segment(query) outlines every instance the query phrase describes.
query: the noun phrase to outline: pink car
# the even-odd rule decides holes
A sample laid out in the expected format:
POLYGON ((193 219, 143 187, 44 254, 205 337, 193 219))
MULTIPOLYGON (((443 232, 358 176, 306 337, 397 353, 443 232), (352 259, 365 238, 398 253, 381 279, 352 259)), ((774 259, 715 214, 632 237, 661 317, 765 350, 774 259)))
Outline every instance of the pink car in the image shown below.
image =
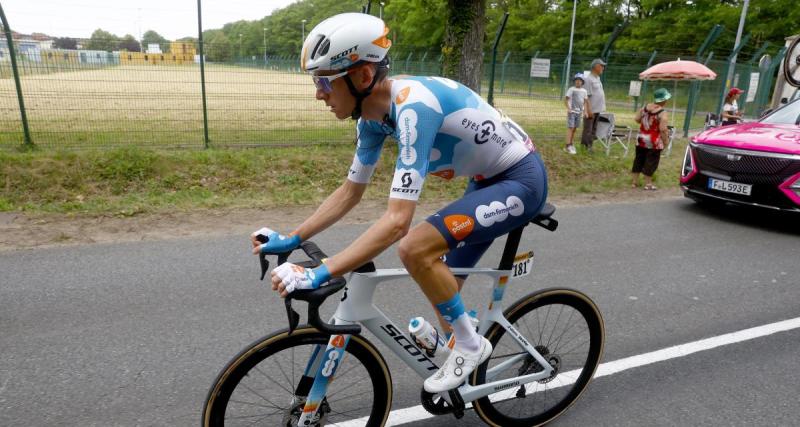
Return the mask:
POLYGON ((756 122, 718 127, 707 130, 692 138, 686 151, 681 172, 680 183, 685 196, 700 202, 727 202, 800 213, 800 98, 772 112, 756 122))

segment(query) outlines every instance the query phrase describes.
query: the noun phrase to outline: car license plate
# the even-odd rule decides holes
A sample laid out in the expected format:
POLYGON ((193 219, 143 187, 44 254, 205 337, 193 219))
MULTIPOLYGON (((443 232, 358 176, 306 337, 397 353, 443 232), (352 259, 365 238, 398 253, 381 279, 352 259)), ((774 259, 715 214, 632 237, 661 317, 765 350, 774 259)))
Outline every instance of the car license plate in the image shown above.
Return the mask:
POLYGON ((733 182, 710 178, 709 179, 708 184, 708 188, 710 189, 749 196, 751 193, 752 185, 733 182))
POLYGON ((533 253, 534 252, 531 251, 520 254, 515 257, 514 262, 512 269, 512 277, 521 277, 530 274, 533 260, 533 253))

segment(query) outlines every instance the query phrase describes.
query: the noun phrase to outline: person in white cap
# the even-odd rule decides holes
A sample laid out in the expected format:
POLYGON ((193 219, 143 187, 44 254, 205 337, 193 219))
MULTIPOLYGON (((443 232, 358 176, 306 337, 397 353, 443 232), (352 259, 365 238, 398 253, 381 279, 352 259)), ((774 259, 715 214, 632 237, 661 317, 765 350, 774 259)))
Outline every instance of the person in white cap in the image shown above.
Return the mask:
POLYGON ((596 58, 591 63, 591 72, 584 76, 585 80, 585 86, 589 99, 589 108, 584 120, 584 126, 582 134, 581 143, 588 151, 592 150, 593 142, 596 136, 596 128, 600 113, 605 112, 606 108, 604 91, 602 81, 599 79, 607 64, 600 58, 596 58))

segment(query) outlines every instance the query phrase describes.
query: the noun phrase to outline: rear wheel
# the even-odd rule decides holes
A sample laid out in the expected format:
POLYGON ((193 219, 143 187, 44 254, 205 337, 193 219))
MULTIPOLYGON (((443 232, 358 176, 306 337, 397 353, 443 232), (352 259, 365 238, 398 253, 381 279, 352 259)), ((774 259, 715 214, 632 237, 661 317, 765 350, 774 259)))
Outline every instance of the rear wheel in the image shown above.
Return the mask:
MULTIPOLYGON (((582 293, 567 289, 551 289, 530 294, 513 304, 504 314, 506 318, 537 350, 554 368, 552 375, 547 378, 496 393, 473 402, 476 412, 484 422, 492 426, 512 427, 517 426, 536 426, 549 422, 560 415, 577 400, 586 388, 599 363, 604 343, 604 328, 602 316, 594 303, 582 293)), ((495 374, 488 381, 511 378, 541 371, 543 367, 517 344, 499 324, 494 324, 486 335, 495 348, 488 360, 477 368, 472 377, 473 385, 487 382, 487 372, 512 357, 526 355, 510 368, 495 374)))
POLYGON ((795 87, 800 87, 800 37, 797 37, 789 46, 786 52, 783 63, 783 71, 785 80, 791 85, 795 87))
MULTIPOLYGON (((314 378, 302 375, 318 345, 324 350, 330 337, 312 328, 299 328, 289 335, 285 331, 263 338, 241 352, 222 370, 209 392, 203 414, 203 426, 296 426, 314 378)), ((386 363, 375 347, 361 336, 352 336, 346 348, 346 352, 335 374, 335 380, 329 383, 326 396, 319 406, 318 417, 312 425, 335 426, 345 421, 358 420, 354 425, 373 426, 382 426, 388 418, 392 400, 391 377, 386 363)))

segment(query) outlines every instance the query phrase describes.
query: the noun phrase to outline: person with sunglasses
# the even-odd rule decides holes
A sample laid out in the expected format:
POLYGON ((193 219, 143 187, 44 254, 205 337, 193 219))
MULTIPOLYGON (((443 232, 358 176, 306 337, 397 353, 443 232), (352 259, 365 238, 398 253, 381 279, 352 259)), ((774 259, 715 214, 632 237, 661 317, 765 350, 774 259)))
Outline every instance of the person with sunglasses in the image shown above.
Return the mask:
POLYGON ((493 350, 489 340, 477 335, 459 294, 466 277, 454 277, 449 267, 473 267, 495 239, 528 222, 543 208, 547 194, 547 176, 545 167, 531 140, 521 127, 483 100, 479 95, 460 83, 440 77, 389 77, 389 29, 381 19, 367 14, 345 13, 328 18, 314 27, 302 45, 301 68, 310 74, 316 87, 316 99, 324 103, 337 118, 356 120, 357 144, 353 160, 343 184, 331 194, 313 214, 287 236, 264 227, 252 234, 253 252, 283 252, 291 249, 335 223, 359 203, 375 169, 387 135, 398 143, 398 152, 387 208, 381 217, 347 247, 312 270, 286 262, 272 271, 272 287, 284 297, 296 289, 318 288, 334 276, 342 276, 371 260, 396 242, 399 258, 437 311, 444 329, 453 331, 455 344, 446 361, 424 384, 425 391, 435 393, 457 388, 493 350), (413 215, 427 175, 434 175, 447 180, 460 176, 469 177, 469 183, 463 196, 412 227, 413 215), (267 235, 270 240, 262 245, 256 238, 260 234, 267 235))

